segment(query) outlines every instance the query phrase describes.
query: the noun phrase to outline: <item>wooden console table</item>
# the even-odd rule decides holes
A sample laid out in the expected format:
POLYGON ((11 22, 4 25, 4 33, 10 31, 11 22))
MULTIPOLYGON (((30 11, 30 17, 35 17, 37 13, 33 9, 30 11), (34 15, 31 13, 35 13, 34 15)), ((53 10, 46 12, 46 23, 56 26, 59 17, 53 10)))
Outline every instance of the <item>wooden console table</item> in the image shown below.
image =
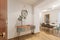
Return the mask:
MULTIPOLYGON (((17 32, 20 33, 26 31, 31 30, 31 33, 34 34, 34 32, 35 26, 33 25, 23 25, 21 26, 17 26, 17 32)), ((18 39, 19 40, 19 36, 18 39)), ((18 33, 18 35, 19 35, 19 34, 18 33)))
POLYGON ((17 26, 17 32, 23 32, 29 30, 34 30, 35 28, 35 26, 31 25, 24 25, 22 26, 17 26))

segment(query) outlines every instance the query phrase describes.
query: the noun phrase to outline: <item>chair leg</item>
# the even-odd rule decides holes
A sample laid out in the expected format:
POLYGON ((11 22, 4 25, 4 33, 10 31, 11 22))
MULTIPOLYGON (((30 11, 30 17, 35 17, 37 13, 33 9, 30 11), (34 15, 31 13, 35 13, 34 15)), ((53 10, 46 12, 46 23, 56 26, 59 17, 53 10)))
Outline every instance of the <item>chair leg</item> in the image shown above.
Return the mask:
POLYGON ((57 34, 59 37, 59 30, 56 31, 58 31, 57 34))
POLYGON ((55 30, 55 35, 58 36, 59 36, 59 30, 55 30))
POLYGON ((59 38, 60 36, 60 29, 59 31, 59 38))

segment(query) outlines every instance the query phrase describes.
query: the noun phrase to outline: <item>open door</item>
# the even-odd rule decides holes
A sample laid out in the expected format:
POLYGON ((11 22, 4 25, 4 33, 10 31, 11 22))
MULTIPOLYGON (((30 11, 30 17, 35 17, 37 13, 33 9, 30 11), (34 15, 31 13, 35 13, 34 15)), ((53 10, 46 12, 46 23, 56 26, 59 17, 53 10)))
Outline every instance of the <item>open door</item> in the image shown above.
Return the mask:
POLYGON ((0 40, 7 40, 7 26, 6 22, 7 18, 7 0, 0 0, 0 40))

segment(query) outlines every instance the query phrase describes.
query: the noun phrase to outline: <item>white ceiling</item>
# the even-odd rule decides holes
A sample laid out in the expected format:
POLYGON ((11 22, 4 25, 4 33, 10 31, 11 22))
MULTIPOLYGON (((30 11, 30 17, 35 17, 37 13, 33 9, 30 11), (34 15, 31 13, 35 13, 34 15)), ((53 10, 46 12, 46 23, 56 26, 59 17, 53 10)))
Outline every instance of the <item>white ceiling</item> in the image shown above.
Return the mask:
POLYGON ((49 4, 50 3, 51 4, 52 2, 54 2, 54 1, 59 1, 59 0, 17 0, 23 3, 26 3, 35 6, 35 5, 38 5, 39 3, 45 3, 46 6, 46 3, 49 4), (45 2, 47 2, 45 3, 45 2))
POLYGON ((39 3, 45 0, 19 0, 22 2, 33 5, 37 4, 39 1, 39 3))

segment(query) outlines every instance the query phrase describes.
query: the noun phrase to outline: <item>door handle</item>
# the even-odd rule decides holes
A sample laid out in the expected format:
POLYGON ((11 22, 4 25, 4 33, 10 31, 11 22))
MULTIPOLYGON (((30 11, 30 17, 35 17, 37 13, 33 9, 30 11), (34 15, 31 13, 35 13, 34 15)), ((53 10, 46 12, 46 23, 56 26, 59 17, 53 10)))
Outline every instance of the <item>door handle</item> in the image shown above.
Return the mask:
POLYGON ((5 32, 3 32, 3 37, 5 37, 5 32))
POLYGON ((5 32, 1 33, 0 34, 1 37, 5 37, 5 32))

